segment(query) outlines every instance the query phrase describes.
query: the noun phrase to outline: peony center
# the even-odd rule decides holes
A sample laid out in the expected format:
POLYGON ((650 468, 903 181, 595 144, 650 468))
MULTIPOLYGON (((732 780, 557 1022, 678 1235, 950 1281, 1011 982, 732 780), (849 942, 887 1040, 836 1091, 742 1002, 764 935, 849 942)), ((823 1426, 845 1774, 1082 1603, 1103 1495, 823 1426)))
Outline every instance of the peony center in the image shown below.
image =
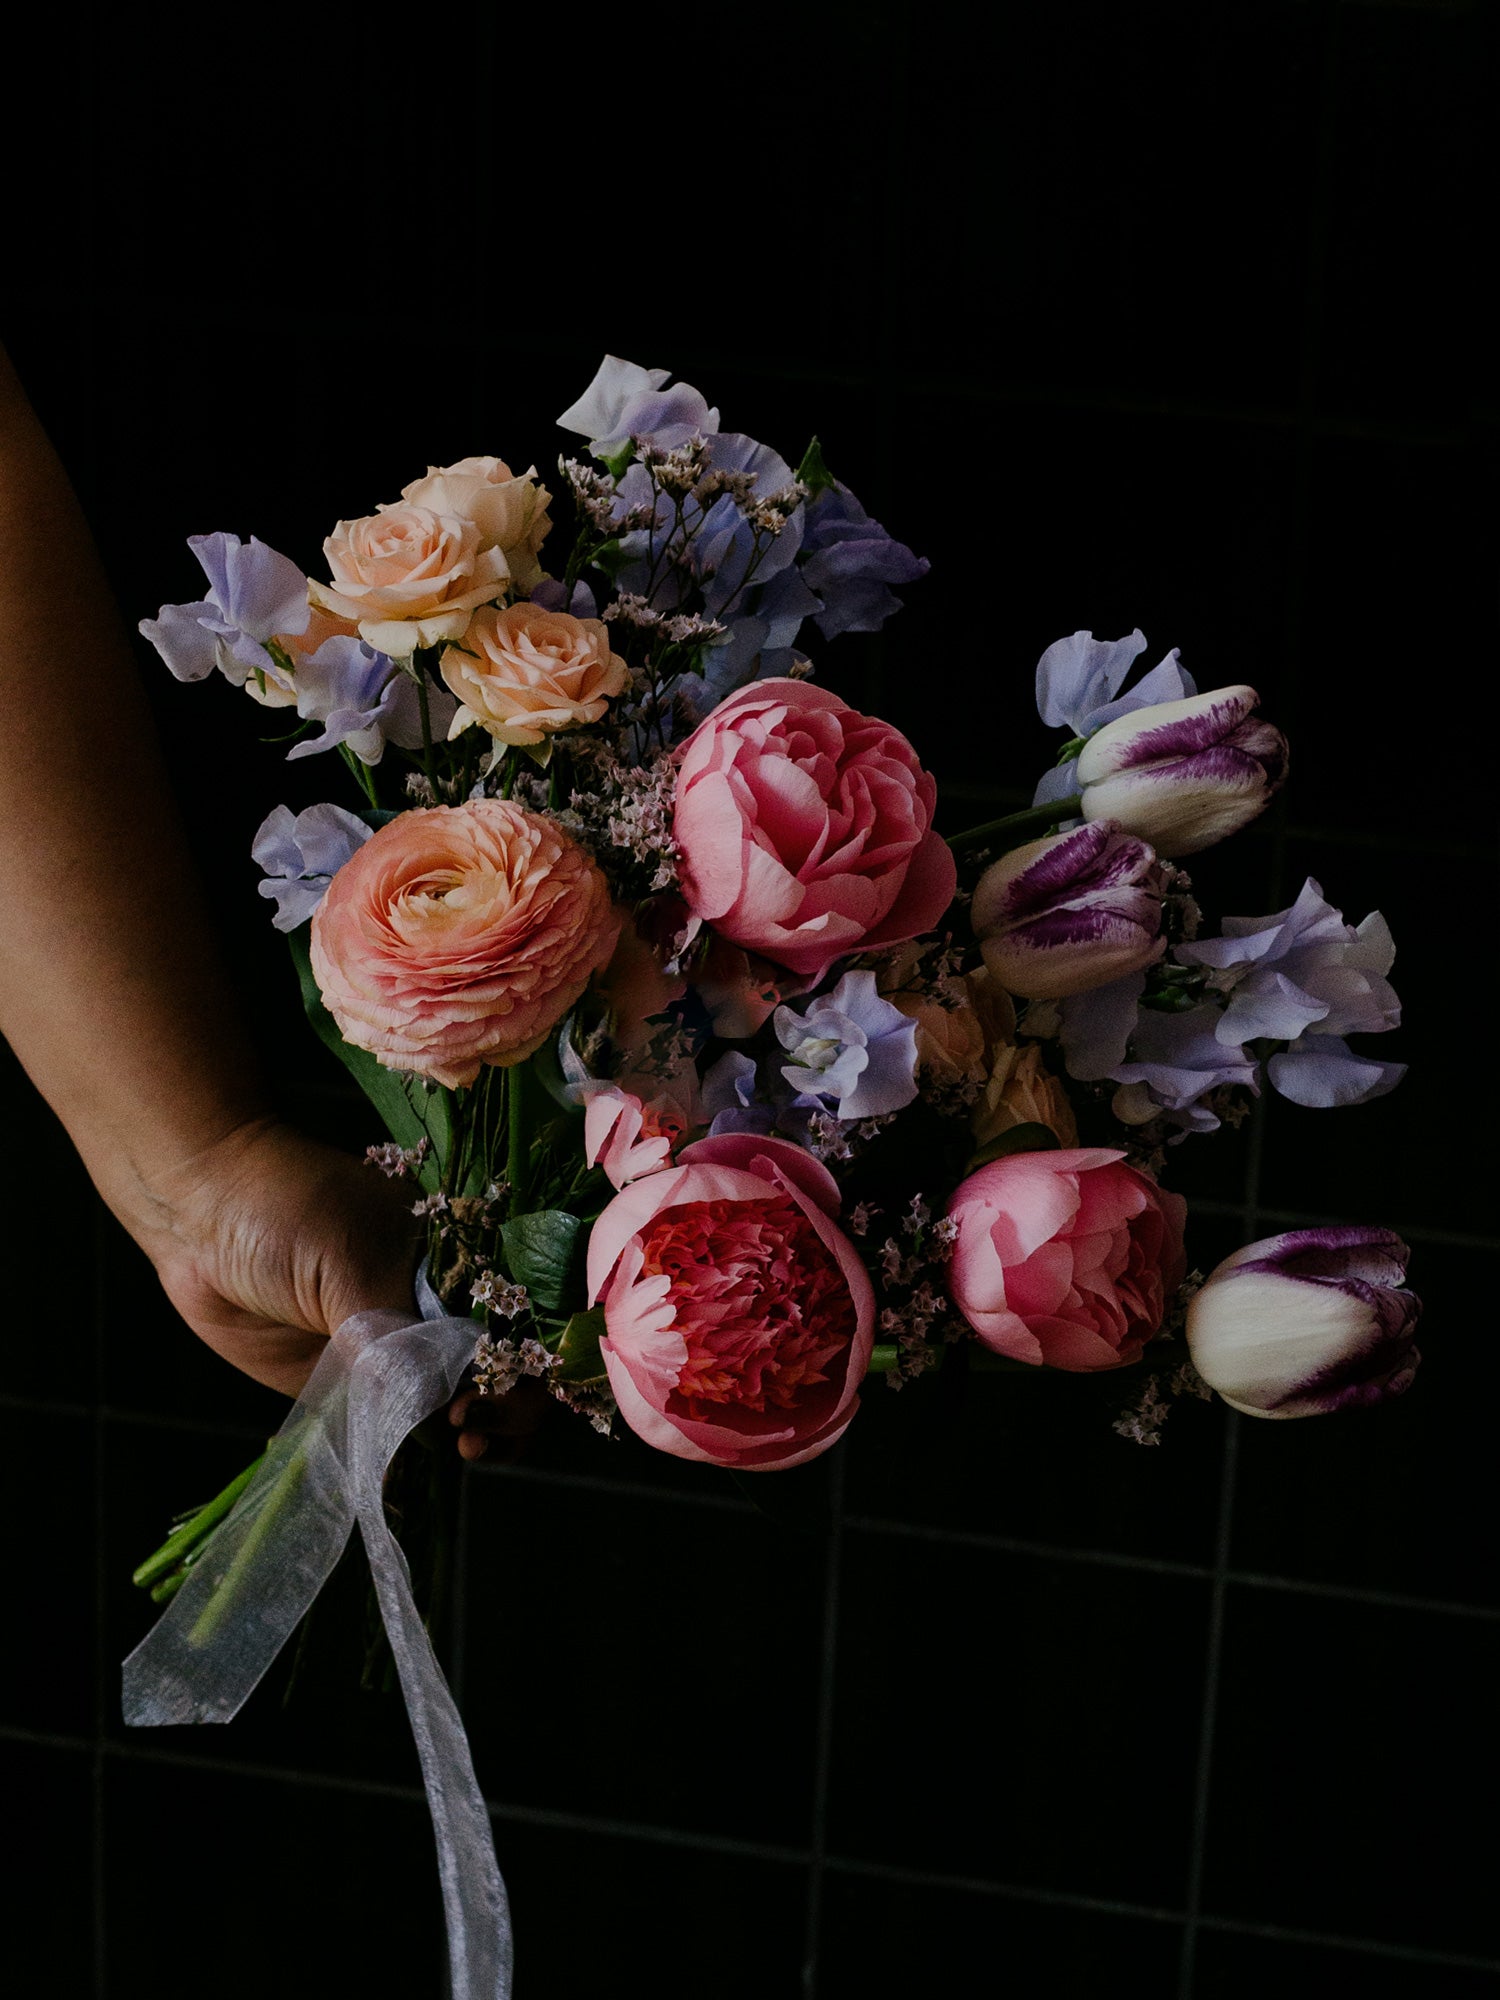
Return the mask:
POLYGON ((790 1198, 778 1195, 762 1200, 693 1202, 665 1210, 643 1237, 644 1276, 668 1276, 675 1328, 688 1350, 675 1387, 691 1417, 702 1421, 728 1406, 764 1414, 767 1406, 790 1411, 806 1391, 824 1383, 856 1331, 856 1312, 845 1275, 807 1216, 790 1198))

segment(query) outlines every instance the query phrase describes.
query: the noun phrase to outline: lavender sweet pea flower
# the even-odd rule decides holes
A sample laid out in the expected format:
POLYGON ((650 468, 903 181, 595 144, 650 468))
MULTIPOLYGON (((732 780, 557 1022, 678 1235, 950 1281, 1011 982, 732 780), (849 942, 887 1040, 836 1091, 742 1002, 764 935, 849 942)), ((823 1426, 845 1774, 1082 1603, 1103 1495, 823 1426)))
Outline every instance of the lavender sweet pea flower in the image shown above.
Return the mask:
MULTIPOLYGON (((350 637, 335 636, 297 666, 294 682, 299 716, 324 723, 322 735, 300 741, 287 753, 289 762, 346 744, 367 766, 379 763, 387 741, 411 750, 420 747, 423 740, 419 692, 414 682, 387 656, 350 637)), ((429 726, 436 741, 445 736, 458 704, 446 690, 429 688, 429 726)))
POLYGON ((914 582, 927 574, 930 564, 893 538, 846 487, 836 483, 825 488, 806 506, 801 571, 806 583, 822 602, 815 621, 825 641, 848 631, 875 632, 902 605, 889 586, 914 582))
POLYGON ((1038 663, 1035 683, 1038 712, 1049 727, 1066 727, 1075 736, 1088 737, 1122 715, 1143 707, 1196 695, 1196 683, 1180 664, 1178 648, 1173 649, 1125 695, 1118 693, 1136 658, 1146 649, 1147 641, 1138 628, 1128 637, 1113 641, 1096 640, 1090 631, 1079 631, 1048 646, 1038 663))
POLYGON ((286 933, 308 920, 321 902, 333 875, 372 834, 373 829, 352 813, 334 804, 317 804, 295 815, 284 805, 276 807, 257 830, 251 855, 268 877, 258 885, 260 894, 277 902, 273 926, 286 933))
POLYGON ((1275 1089, 1297 1103, 1318 1107, 1364 1102, 1395 1087, 1406 1067, 1353 1055, 1343 1038, 1349 1034, 1384 1032, 1400 1024, 1400 1003, 1386 976, 1396 955, 1389 928, 1378 911, 1354 927, 1325 899, 1317 881, 1308 878, 1292 907, 1263 918, 1226 918, 1221 937, 1178 946, 1173 954, 1180 962, 1207 967, 1210 987, 1230 996, 1218 1029, 1220 1041, 1237 1044, 1259 1038, 1286 1041, 1289 1049, 1271 1059, 1269 1075, 1275 1089))
POLYGON ((1249 686, 1235 686, 1135 710, 1108 723, 1087 741, 1073 768, 1086 821, 1110 818, 1149 841, 1164 858, 1176 858, 1209 847, 1258 816, 1286 776, 1287 743, 1279 731, 1254 716, 1259 697, 1249 686))
POLYGON ((232 533, 190 537, 188 543, 210 582, 209 596, 194 603, 162 606, 157 618, 140 621, 139 630, 155 646, 171 672, 182 681, 203 680, 216 666, 237 687, 255 673, 285 690, 290 685, 265 645, 274 636, 299 634, 307 629, 310 613, 305 575, 288 559, 253 537, 247 547, 232 533))
POLYGON ((710 435, 718 431, 719 415, 694 387, 681 383, 666 389, 671 370, 645 368, 607 354, 584 394, 557 419, 559 426, 586 436, 596 457, 611 458, 634 437, 644 437, 668 449, 675 449, 695 434, 710 435))
POLYGON ((1167 947, 1160 936, 1162 875, 1152 848, 1104 820, 1025 844, 999 858, 981 876, 970 907, 973 927, 989 971, 1009 992, 1035 999, 1056 999, 1108 984, 1159 959, 1167 947))
POLYGON ((1213 1092, 1228 1086, 1243 1086, 1258 1094, 1258 1066, 1253 1056, 1218 1039, 1219 1009, 1211 1002, 1204 1002, 1178 1013, 1142 1007, 1130 1034, 1128 1059, 1115 1065, 1107 1075, 1126 1088, 1116 1096, 1115 1111, 1129 1123, 1144 1123, 1160 1115, 1186 1132, 1215 1130, 1220 1120, 1207 1101, 1213 1092))
POLYGON ((873 971, 846 973, 831 992, 792 1006, 779 1006, 772 1019, 776 1037, 792 1059, 780 1068, 781 1077, 800 1101, 821 1100, 843 1121, 878 1117, 909 1105, 916 1096, 916 1023, 878 995, 873 971))
POLYGON ((1247 1245, 1217 1267, 1189 1306, 1185 1329, 1194 1364, 1202 1378, 1234 1408, 1249 1416, 1285 1419, 1375 1405, 1402 1394, 1412 1383, 1420 1357, 1413 1338, 1421 1303, 1403 1284, 1409 1252, 1399 1237, 1381 1228, 1353 1226, 1294 1231, 1247 1245))
POLYGON ((728 1051, 704 1074, 700 1098, 705 1113, 710 1119, 709 1136, 716 1137, 726 1132, 765 1135, 771 1132, 775 1124, 775 1113, 769 1103, 758 1095, 758 1074, 756 1062, 742 1051, 728 1051))

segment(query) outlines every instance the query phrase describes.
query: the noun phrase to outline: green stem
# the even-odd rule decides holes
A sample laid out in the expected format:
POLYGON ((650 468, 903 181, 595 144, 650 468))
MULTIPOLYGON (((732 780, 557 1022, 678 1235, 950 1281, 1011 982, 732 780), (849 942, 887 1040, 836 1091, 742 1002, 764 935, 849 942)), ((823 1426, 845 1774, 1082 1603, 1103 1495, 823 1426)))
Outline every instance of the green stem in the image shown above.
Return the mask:
POLYGON ((371 770, 349 747, 347 743, 340 743, 339 748, 345 764, 361 785, 372 807, 379 811, 379 800, 371 770))
POLYGON ((510 1214, 515 1215, 525 1213, 525 1184, 527 1168, 527 1138, 523 1105, 522 1066, 517 1065, 507 1069, 505 1077, 507 1102, 508 1142, 506 1176, 510 1190, 510 1214))
POLYGON ((948 838, 948 845, 956 850, 982 844, 998 836, 1007 837, 1007 846, 1014 846, 1035 834, 1044 833, 1065 819, 1080 816, 1082 795, 1074 795, 1050 804, 1031 808, 977 826, 948 838))
POLYGON ((434 803, 440 803, 436 775, 431 728, 427 674, 424 667, 413 657, 413 668, 419 696, 424 771, 432 788, 434 803))
POLYGON ((271 1531, 300 1486, 306 1471, 306 1454, 300 1444, 289 1458, 274 1487, 266 1496, 258 1515, 250 1525, 238 1550, 188 1635, 189 1645, 202 1646, 210 1640, 232 1605, 241 1583, 253 1564, 271 1531))
POLYGON ((243 1471, 218 1495, 184 1522, 155 1553, 134 1571, 132 1580, 136 1587, 150 1590, 180 1564, 187 1554, 208 1536, 228 1514, 264 1460, 263 1454, 243 1471))

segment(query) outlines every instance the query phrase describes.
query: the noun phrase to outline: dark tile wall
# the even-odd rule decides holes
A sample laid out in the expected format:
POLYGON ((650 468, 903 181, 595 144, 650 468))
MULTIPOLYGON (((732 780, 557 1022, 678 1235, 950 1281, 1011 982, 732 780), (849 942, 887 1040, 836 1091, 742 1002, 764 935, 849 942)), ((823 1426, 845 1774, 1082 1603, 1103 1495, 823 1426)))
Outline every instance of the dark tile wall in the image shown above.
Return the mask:
MULTIPOLYGON (((1200 1265, 1293 1220, 1377 1219, 1403 1230, 1427 1307, 1425 1369, 1404 1404, 1364 1418, 1275 1426, 1188 1405, 1155 1451, 1125 1444, 1089 1384, 993 1377, 870 1396, 845 1450, 767 1487, 768 1516, 726 1481, 559 1422, 522 1463, 464 1475, 464 1583, 449 1650, 515 1907, 521 2000, 630 1990, 705 2000, 1126 1992, 1198 2000, 1343 1991, 1373 2000, 1469 2000, 1500 1978, 1491 1816, 1497 1647, 1488 1288, 1500 1239, 1478 1140, 1487 1086, 1472 1025, 1476 882, 1494 880, 1482 729, 1495 403, 1480 363, 1475 202, 1495 17, 1477 4, 1086 5, 985 11, 819 1, 788 21, 662 16, 610 35, 463 7, 420 43, 313 9, 205 19, 184 51, 135 14, 36 24, 69 91, 19 113, 28 197, 11 210, 6 337, 86 501, 129 621, 196 590, 184 534, 231 527, 313 562, 320 535, 421 466, 477 449, 549 459, 553 421, 607 349, 678 370, 741 427, 794 453, 816 427, 832 464, 934 567, 886 636, 839 642, 826 677, 908 729, 945 782, 950 825, 1022 800, 1046 748, 1028 693, 1041 647, 1078 626, 1178 645, 1204 686, 1248 679, 1294 737, 1294 781, 1274 816, 1193 868, 1214 911, 1277 908, 1312 873, 1353 918, 1380 906, 1396 929, 1411 1078, 1389 1099, 1339 1115, 1268 1102, 1246 1131, 1178 1154, 1200 1265)), ((359 1692, 361 1575, 352 1560, 333 1582, 293 1701, 270 1682, 229 1729, 136 1736, 118 1722, 118 1666, 150 1616, 126 1579, 174 1510, 224 1482, 280 1417, 276 1399, 229 1374, 173 1318, 136 1250, 95 1204, 58 1127, 13 1066, 5 1074, 7 1335, 0 1404, 10 1635, 0 1670, 0 1755, 10 1837, 0 1880, 5 1991, 81 1997, 443 1991, 440 1917, 426 1819, 399 1707, 359 1692)), ((253 884, 248 837, 271 803, 320 797, 332 774, 256 744, 228 687, 180 688, 142 658, 230 959, 298 1119, 352 1146, 375 1134, 309 1036, 253 884)))

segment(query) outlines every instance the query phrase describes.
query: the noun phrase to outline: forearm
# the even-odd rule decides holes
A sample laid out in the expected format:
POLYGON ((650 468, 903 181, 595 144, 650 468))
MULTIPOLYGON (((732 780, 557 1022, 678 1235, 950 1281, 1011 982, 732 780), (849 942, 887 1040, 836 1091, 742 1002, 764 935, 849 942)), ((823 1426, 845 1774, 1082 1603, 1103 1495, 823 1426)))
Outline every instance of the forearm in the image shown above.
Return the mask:
POLYGON ((76 499, 4 356, 0 354, 0 711, 0 1030, 61 1118, 106 1200, 140 1241, 168 1221, 171 1192, 216 1145, 267 1110, 247 1039, 212 944, 131 653, 76 499))

